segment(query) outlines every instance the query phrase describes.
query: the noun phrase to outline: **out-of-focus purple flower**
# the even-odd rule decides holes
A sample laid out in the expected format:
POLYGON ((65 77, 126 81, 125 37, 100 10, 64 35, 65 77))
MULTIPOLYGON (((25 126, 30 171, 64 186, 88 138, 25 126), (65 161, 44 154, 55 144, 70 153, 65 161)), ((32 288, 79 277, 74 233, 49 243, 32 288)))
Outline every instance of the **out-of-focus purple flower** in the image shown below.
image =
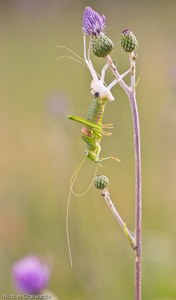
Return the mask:
POLYGON ((12 276, 16 286, 17 290, 24 293, 33 294, 40 294, 44 288, 46 288, 47 285, 50 277, 50 272, 48 267, 47 264, 41 261, 35 256, 27 256, 22 259, 18 261, 13 265, 12 270, 12 276))
POLYGON ((86 7, 84 11, 83 18, 83 29, 82 27, 83 32, 89 35, 92 35, 97 36, 102 32, 103 32, 105 26, 106 20, 105 16, 103 15, 101 15, 96 12, 90 7, 86 7))
POLYGON ((48 98, 45 103, 46 105, 46 107, 45 107, 48 114, 53 117, 59 117, 64 116, 67 112, 68 105, 69 101, 69 99, 66 94, 63 94, 59 92, 58 92, 51 94, 48 98))

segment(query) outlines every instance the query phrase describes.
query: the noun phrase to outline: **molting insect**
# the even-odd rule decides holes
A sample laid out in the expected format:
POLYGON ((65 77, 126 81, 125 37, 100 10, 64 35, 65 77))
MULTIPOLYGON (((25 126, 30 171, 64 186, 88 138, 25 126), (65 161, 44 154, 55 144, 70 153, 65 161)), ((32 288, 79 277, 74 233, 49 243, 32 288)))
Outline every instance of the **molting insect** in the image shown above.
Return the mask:
POLYGON ((105 80, 105 74, 110 64, 106 64, 102 69, 100 79, 98 76, 94 68, 90 59, 91 39, 89 44, 88 51, 88 55, 86 55, 87 50, 86 49, 86 37, 84 34, 84 59, 89 70, 93 78, 91 84, 91 92, 94 97, 90 106, 88 112, 86 119, 73 115, 69 115, 67 118, 73 120, 85 125, 81 130, 82 134, 82 139, 86 142, 87 146, 85 151, 87 158, 97 163, 107 160, 112 159, 119 161, 119 159, 111 156, 110 157, 100 158, 101 146, 102 135, 110 136, 113 133, 103 130, 108 129, 114 128, 112 124, 102 124, 104 112, 106 104, 114 100, 114 98, 111 92, 111 88, 117 84, 120 80, 130 72, 130 70, 126 71, 125 73, 120 76, 120 79, 116 79, 111 82, 107 87, 104 82, 105 80))

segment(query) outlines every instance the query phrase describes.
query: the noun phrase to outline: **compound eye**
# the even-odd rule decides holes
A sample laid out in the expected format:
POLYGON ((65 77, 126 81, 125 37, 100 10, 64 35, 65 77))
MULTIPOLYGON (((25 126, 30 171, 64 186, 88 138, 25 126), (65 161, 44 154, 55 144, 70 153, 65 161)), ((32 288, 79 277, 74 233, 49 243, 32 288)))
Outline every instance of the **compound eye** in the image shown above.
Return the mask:
POLYGON ((94 93, 95 98, 99 98, 99 92, 95 92, 97 93, 94 93))

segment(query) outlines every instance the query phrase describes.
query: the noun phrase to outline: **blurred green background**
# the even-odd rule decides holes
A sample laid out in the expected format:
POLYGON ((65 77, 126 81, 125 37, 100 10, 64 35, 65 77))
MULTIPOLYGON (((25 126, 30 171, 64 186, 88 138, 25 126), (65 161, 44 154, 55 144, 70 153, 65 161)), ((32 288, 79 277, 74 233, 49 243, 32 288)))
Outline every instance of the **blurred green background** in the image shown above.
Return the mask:
MULTIPOLYGON (((90 73, 83 66, 68 58, 57 60, 57 57, 71 55, 66 51, 55 46, 62 45, 70 48, 82 57, 83 53, 82 32, 82 16, 84 8, 88 5, 99 12, 105 14, 107 19, 108 35, 116 45, 111 57, 116 60, 121 73, 128 69, 128 56, 120 50, 120 34, 123 29, 130 28, 138 38, 139 44, 137 66, 137 75, 140 79, 137 89, 137 95, 141 125, 143 182, 143 300, 176 300, 176 191, 175 187, 176 165, 175 153, 176 141, 175 133, 176 127, 176 55, 176 22, 175 18, 176 4, 175 0, 159 1, 110 0, 108 1, 10 0, 0 2, 0 290, 1 294, 14 292, 10 273, 12 264, 18 259, 31 253, 44 257, 53 262, 53 270, 49 288, 63 300, 100 300, 134 299, 134 255, 118 225, 110 213, 98 191, 93 188, 82 198, 72 198, 70 213, 70 236, 74 268, 70 269, 65 229, 66 204, 69 191, 69 181, 74 170, 84 156, 85 143, 81 140, 80 125, 67 120, 66 115, 71 114, 85 116, 92 97, 90 93, 90 73)), ((103 167, 100 171, 109 177, 112 198, 130 228, 134 229, 134 169, 132 121, 128 99, 122 90, 118 86, 112 90, 116 100, 106 108, 105 121, 114 123, 113 135, 109 138, 104 137, 102 156, 114 155, 122 159, 120 164, 110 161, 103 163, 103 167)), ((84 191, 92 179, 95 167, 92 162, 86 162, 76 182, 75 189, 79 192, 84 191)), ((93 59, 96 69, 100 71, 104 62, 100 59, 93 59)), ((107 82, 113 80, 110 71, 107 76, 107 82)))

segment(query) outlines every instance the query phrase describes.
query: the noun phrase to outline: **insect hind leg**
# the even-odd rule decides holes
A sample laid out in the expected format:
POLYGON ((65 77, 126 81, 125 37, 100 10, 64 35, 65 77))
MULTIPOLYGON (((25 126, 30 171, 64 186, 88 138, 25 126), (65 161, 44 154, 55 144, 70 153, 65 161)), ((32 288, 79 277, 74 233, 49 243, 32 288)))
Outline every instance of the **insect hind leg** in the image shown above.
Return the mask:
POLYGON ((106 71, 108 68, 110 64, 108 63, 106 64, 105 65, 102 69, 100 79, 100 80, 104 85, 106 71))
POLYGON ((86 63, 89 70, 91 74, 94 81, 96 82, 98 81, 98 77, 94 68, 91 61, 90 56, 91 44, 91 40, 90 40, 88 48, 88 54, 86 54, 87 50, 86 41, 86 37, 85 33, 83 37, 84 49, 84 57, 85 63, 86 63))
POLYGON ((131 72, 131 68, 125 72, 121 75, 120 76, 119 78, 114 80, 109 84, 107 88, 110 90, 113 88, 111 87, 113 87, 121 81, 125 76, 131 72))

